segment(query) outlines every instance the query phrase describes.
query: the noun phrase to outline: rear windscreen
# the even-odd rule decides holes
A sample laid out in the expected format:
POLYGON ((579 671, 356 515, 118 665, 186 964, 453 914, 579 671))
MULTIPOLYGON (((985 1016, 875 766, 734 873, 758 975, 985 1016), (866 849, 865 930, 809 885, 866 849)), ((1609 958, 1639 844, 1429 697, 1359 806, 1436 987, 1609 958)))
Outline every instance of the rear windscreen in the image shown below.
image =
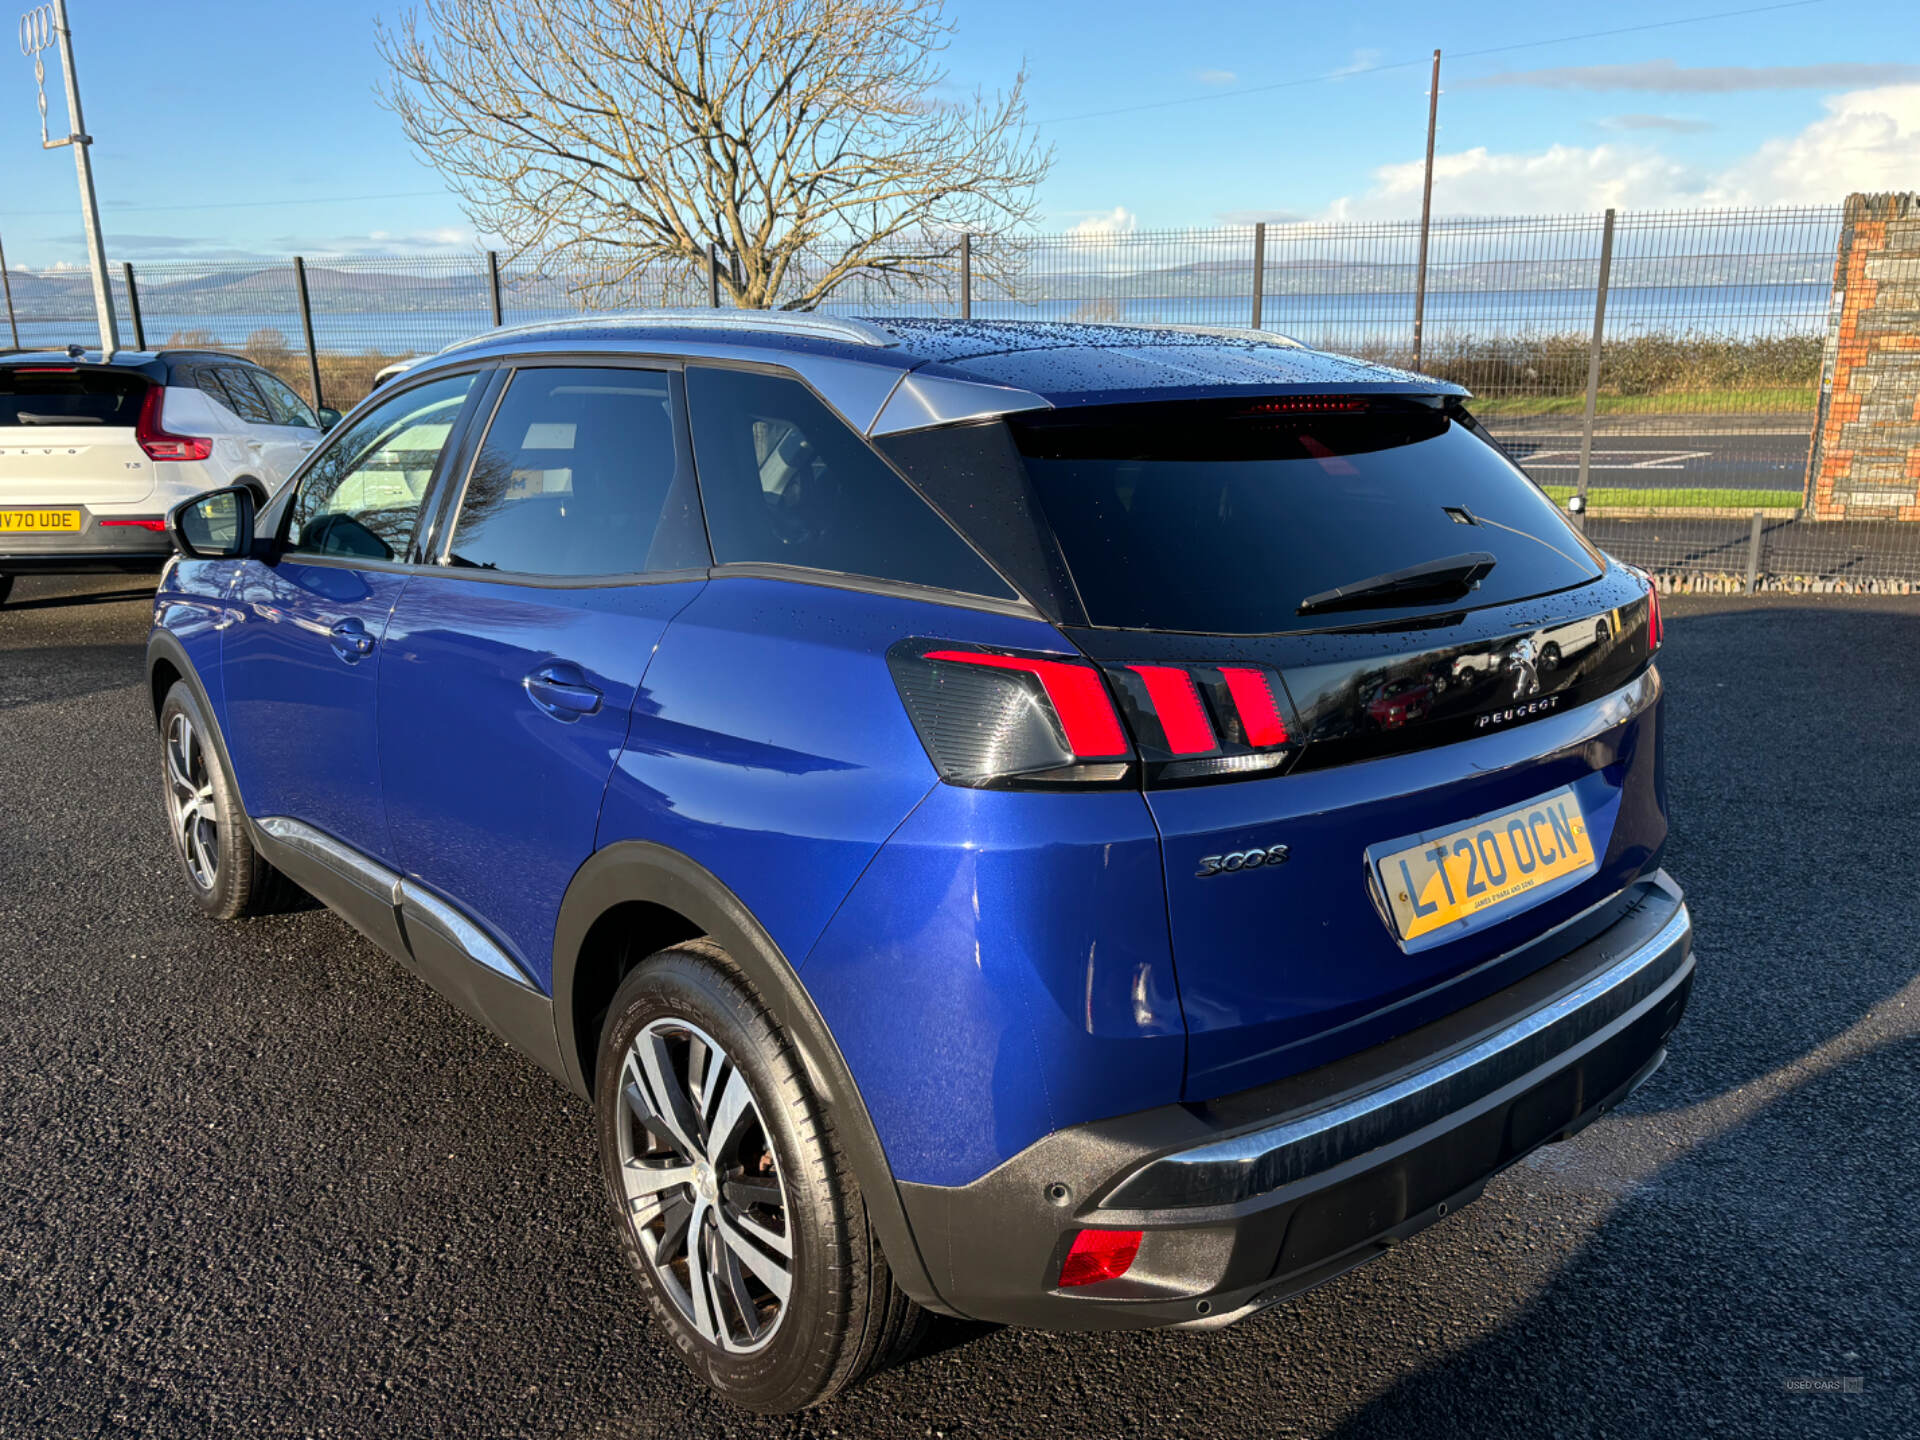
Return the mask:
POLYGON ((1295 399, 1151 405, 1043 412, 1011 422, 1032 483, 1094 626, 1248 634, 1363 623, 1405 615, 1510 602, 1584 583, 1600 575, 1599 565, 1550 500, 1497 450, 1437 404, 1379 399, 1295 399), (1491 557, 1493 565, 1439 604, 1434 597, 1300 609, 1310 598, 1466 555, 1491 557), (1326 414, 1305 409, 1313 404, 1343 407, 1326 414))
POLYGON ((0 426, 62 426, 85 425, 134 427, 150 381, 134 372, 78 368, 21 366, 0 368, 0 426))

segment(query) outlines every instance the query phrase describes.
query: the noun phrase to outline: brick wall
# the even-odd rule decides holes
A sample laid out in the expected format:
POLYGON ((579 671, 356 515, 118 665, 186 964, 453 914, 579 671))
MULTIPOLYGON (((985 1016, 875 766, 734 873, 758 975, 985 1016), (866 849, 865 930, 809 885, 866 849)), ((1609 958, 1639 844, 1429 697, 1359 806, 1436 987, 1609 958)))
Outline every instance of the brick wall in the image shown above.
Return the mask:
POLYGON ((1920 196, 1909 194, 1850 195, 1845 207, 1823 365, 1821 399, 1809 456, 1807 505, 1816 519, 1894 519, 1920 521, 1920 196))

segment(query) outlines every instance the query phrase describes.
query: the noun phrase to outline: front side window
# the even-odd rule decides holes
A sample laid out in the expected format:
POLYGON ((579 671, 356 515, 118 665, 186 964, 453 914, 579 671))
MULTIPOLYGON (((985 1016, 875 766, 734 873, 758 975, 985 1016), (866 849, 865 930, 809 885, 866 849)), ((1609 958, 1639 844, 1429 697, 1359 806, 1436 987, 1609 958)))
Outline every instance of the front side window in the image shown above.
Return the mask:
POLYGON ((897 473, 805 386, 790 379, 743 371, 691 367, 687 373, 688 402, 701 490, 716 563, 774 563, 1011 599, 1012 589, 897 473))
POLYGON ((515 373, 487 431, 463 492, 446 559, 450 566, 549 577, 581 577, 679 569, 708 563, 690 478, 682 473, 674 423, 674 374, 642 368, 528 368, 515 373))
POLYGON ((377 560, 404 560, 411 542, 421 503, 435 467, 476 378, 472 373, 438 379, 395 395, 335 432, 301 479, 290 509, 285 545, 291 551, 377 560))
POLYGON ((250 373, 254 385, 268 406, 272 423, 276 425, 319 430, 318 419, 303 400, 286 384, 266 371, 256 370, 250 373))

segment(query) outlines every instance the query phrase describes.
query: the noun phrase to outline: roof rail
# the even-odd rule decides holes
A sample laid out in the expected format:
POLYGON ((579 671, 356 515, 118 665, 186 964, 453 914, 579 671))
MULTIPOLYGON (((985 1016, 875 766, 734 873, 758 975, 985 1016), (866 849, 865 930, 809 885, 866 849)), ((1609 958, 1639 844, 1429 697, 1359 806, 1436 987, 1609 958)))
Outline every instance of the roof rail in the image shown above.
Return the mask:
POLYGON ((1312 348, 1292 336, 1262 328, 1175 323, 1163 324, 1141 323, 1139 328, 1165 330, 1230 339, 1242 339, 1300 349, 1312 348))
POLYGON ((745 333, 778 334, 875 347, 894 347, 900 342, 876 326, 861 320, 809 312, 698 308, 663 308, 600 313, 565 319, 546 320, 486 331, 446 347, 442 354, 506 337, 531 336, 548 330, 585 328, 626 329, 641 327, 720 330, 745 333))

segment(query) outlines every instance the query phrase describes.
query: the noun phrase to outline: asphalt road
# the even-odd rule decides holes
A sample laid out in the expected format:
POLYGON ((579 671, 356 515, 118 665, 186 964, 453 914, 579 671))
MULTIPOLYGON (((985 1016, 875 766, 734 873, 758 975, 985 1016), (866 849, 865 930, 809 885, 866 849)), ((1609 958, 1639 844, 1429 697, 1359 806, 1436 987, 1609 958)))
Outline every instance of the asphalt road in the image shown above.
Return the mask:
MULTIPOLYGON (((1588 483, 1593 487, 1663 490, 1676 488, 1802 491, 1811 436, 1806 428, 1743 430, 1705 429, 1672 434, 1632 431, 1615 422, 1612 433, 1595 434, 1588 483)), ((1509 453, 1544 485, 1571 485, 1577 480, 1581 439, 1578 423, 1557 416, 1553 433, 1526 428, 1495 418, 1487 423, 1509 453)))
POLYGON ((1219 1335, 1056 1336, 944 1324, 917 1357, 830 1407, 785 1421, 742 1416, 707 1396, 665 1351, 620 1264, 601 1209, 586 1109, 322 911, 214 928, 184 898, 157 814, 156 747, 138 670, 148 607, 123 581, 26 581, 0 615, 0 1436, 875 1436, 1896 1435, 1920 1430, 1920 1255, 1909 1210, 1920 1181, 1920 899, 1912 845, 1920 802, 1920 602, 1674 602, 1670 606, 1672 869, 1689 889, 1699 933, 1699 984, 1668 1064, 1618 1115, 1506 1172, 1477 1202, 1371 1265, 1219 1335), (1852 1378, 1857 1393, 1803 1393, 1793 1382, 1852 1378))

